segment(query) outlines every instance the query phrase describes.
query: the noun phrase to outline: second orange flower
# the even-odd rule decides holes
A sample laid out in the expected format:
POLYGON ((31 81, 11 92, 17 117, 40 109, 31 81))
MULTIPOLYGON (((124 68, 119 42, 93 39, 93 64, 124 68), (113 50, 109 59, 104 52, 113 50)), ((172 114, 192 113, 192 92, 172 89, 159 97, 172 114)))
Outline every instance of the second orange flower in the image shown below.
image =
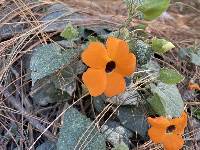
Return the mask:
POLYGON ((83 62, 90 67, 85 73, 84 73, 82 78, 84 83, 87 87, 89 91, 92 96, 98 96, 102 94, 103 93, 107 96, 111 97, 121 93, 125 91, 126 84, 125 83, 124 77, 130 75, 135 71, 136 67, 136 58, 134 54, 129 52, 129 48, 127 42, 124 41, 113 37, 109 37, 106 42, 106 46, 99 42, 90 42, 88 46, 84 51, 81 56, 83 62))
POLYGON ((148 117, 148 122, 152 127, 148 130, 148 134, 153 142, 157 144, 160 143, 164 145, 165 149, 166 150, 178 150, 182 148, 184 143, 182 136, 184 132, 184 130, 187 125, 187 115, 184 111, 181 116, 177 118, 172 119, 168 119, 162 116, 160 117, 154 118, 148 117))

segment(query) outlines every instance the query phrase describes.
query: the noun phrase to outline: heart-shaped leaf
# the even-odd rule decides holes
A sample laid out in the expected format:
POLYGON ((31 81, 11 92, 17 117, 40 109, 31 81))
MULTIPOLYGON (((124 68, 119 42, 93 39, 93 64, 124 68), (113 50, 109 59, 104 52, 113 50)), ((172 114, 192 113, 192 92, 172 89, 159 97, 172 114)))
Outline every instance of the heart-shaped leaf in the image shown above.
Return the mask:
POLYGON ((144 140, 147 136, 146 135, 148 127, 148 125, 146 121, 145 111, 143 107, 141 106, 136 107, 128 106, 120 106, 117 113, 118 120, 119 119, 121 124, 127 129, 136 133, 142 137, 144 140))
POLYGON ((105 140, 102 134, 99 133, 97 129, 96 129, 93 124, 90 128, 91 123, 91 121, 74 108, 69 108, 71 109, 67 110, 64 116, 64 124, 60 131, 60 134, 57 145, 57 150, 76 150, 80 149, 89 150, 106 150, 106 145, 105 140), (89 127, 89 130, 86 129, 88 129, 89 127))
POLYGON ((175 47, 172 43, 164 39, 153 38, 152 41, 152 47, 154 51, 155 52, 159 54, 162 54, 170 50, 175 47))
POLYGON ((163 104, 158 94, 156 93, 154 93, 154 95, 148 99, 148 101, 152 108, 156 113, 157 114, 161 116, 165 116, 166 114, 166 112, 163 104))
POLYGON ((133 90, 134 91, 127 91, 117 96, 114 96, 110 98, 107 98, 107 101, 111 103, 113 103, 117 105, 136 105, 140 102, 142 101, 141 98, 141 97, 138 92, 133 90))
POLYGON ((166 11, 169 6, 170 2, 170 0, 144 0, 143 4, 138 7, 138 10, 142 12, 144 16, 144 19, 147 20, 152 20, 158 17, 165 11, 166 11))
POLYGON ((111 149, 113 150, 129 150, 128 146, 124 144, 120 144, 118 145, 114 148, 111 149))
POLYGON ((77 57, 78 51, 79 50, 71 49, 64 49, 60 46, 57 44, 52 43, 52 44, 43 45, 34 49, 33 52, 30 63, 31 75, 32 81, 32 85, 39 79, 41 79, 53 73, 65 64, 69 64, 77 57))
POLYGON ((36 150, 56 150, 56 144, 54 143, 48 142, 50 141, 45 141, 45 142, 37 147, 36 150))
POLYGON ((130 48, 137 57, 137 60, 138 64, 143 65, 147 63, 150 59, 151 56, 153 52, 151 47, 150 45, 146 43, 141 40, 137 40, 136 42, 130 41, 129 44, 130 48))
POLYGON ((184 76, 183 76, 176 71, 177 70, 172 69, 162 68, 160 71, 159 79, 164 83, 171 84, 176 84, 180 82, 184 79, 184 76))
POLYGON ((79 33, 72 25, 71 23, 68 23, 65 28, 63 32, 61 32, 61 36, 68 40, 73 40, 77 38, 79 33))
POLYGON ((158 113, 160 113, 160 115, 162 115, 170 117, 180 117, 180 116, 184 109, 184 104, 182 98, 176 85, 171 85, 160 82, 157 86, 155 84, 151 84, 151 90, 154 94, 154 95, 152 100, 156 100, 157 101, 149 104, 151 104, 153 109, 158 113))
POLYGON ((101 131, 104 135, 105 136, 107 141, 108 141, 115 147, 116 147, 120 144, 122 144, 126 146, 127 148, 127 146, 131 146, 132 144, 129 139, 130 138, 133 136, 133 132, 132 132, 129 130, 120 125, 120 123, 115 121, 110 121, 106 122, 103 126, 102 124, 101 131))
POLYGON ((191 53, 191 62, 196 65, 200 66, 200 50, 196 53, 191 53))

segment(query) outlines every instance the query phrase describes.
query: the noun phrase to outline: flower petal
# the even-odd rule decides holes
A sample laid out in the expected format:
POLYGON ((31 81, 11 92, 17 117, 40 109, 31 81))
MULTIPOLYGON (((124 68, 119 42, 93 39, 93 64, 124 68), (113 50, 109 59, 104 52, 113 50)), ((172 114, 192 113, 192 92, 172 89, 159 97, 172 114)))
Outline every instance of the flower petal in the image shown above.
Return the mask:
POLYGON ((122 56, 122 55, 130 53, 129 52, 129 50, 127 42, 124 41, 113 37, 109 37, 107 40, 106 45, 110 58, 115 60, 114 58, 118 55, 122 56))
POLYGON ((164 146, 166 150, 178 150, 182 148, 184 143, 184 141, 181 136, 178 136, 174 134, 166 136, 165 136, 163 140, 163 143, 162 143, 164 146))
POLYGON ((129 52, 129 48, 127 42, 124 41, 113 37, 109 37, 107 41, 106 46, 110 57, 114 62, 115 60, 116 66, 116 71, 120 73, 121 75, 126 76, 130 75, 135 71, 136 67, 136 58, 134 54, 130 53, 129 52))
POLYGON ((123 57, 123 56, 116 58, 116 71, 123 75, 124 76, 128 76, 132 74, 136 69, 136 58, 134 54, 130 53, 129 54, 123 57))
POLYGON ((104 91, 106 87, 107 81, 107 79, 105 71, 102 69, 103 70, 89 68, 85 73, 84 73, 82 78, 84 83, 88 89, 90 94, 93 96, 97 96, 101 95, 104 91))
POLYGON ((187 125, 187 115, 184 111, 181 116, 178 118, 173 119, 169 122, 177 127, 176 128, 176 129, 174 133, 182 135, 184 132, 184 130, 187 125))
POLYGON ((166 130, 167 127, 170 126, 170 121, 166 118, 162 116, 160 117, 154 118, 148 117, 148 120, 147 120, 150 125, 157 128, 162 128, 166 130))
POLYGON ((112 72, 107 74, 107 86, 105 92, 104 92, 106 96, 110 97, 113 96, 117 95, 125 91, 125 81, 123 77, 123 76, 118 73, 114 71, 112 72))
POLYGON ((102 43, 98 42, 91 42, 81 55, 82 61, 90 67, 97 69, 101 69, 105 68, 105 67, 107 63, 110 59, 109 59, 107 51, 105 47, 102 43))
POLYGON ((148 130, 148 134, 150 138, 154 143, 159 144, 157 143, 162 143, 163 137, 165 133, 165 130, 152 127, 148 130))

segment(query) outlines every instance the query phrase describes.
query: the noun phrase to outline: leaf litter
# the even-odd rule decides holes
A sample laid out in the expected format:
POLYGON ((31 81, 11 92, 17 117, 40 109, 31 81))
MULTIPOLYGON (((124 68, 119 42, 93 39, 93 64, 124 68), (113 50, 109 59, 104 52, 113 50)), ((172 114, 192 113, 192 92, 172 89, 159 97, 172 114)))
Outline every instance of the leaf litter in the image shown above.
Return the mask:
MULTIPOLYGON (((2 126, 0 127, 1 149, 14 149, 18 148, 27 149, 33 147, 37 149, 53 149, 57 144, 58 149, 67 149, 72 149, 76 146, 76 149, 128 149, 132 148, 147 149, 160 146, 149 144, 142 144, 148 140, 147 134, 148 126, 146 122, 146 118, 151 111, 146 108, 141 108, 137 105, 143 105, 147 98, 152 96, 148 86, 148 80, 137 84, 137 90, 129 92, 128 91, 118 97, 109 98, 100 96, 99 102, 89 96, 81 98, 86 90, 81 80, 81 75, 86 69, 84 64, 77 65, 78 55, 86 46, 89 34, 101 41, 106 41, 105 35, 109 34, 118 29, 127 19, 127 9, 123 2, 119 0, 113 1, 104 1, 92 2, 88 0, 79 1, 63 0, 61 4, 47 1, 42 2, 29 0, 24 2, 15 0, 14 3, 6 2, 0 3, 1 10, 0 41, 0 49, 1 59, 0 63, 1 71, 1 86, 0 88, 2 101, 0 122, 2 126), (61 37, 60 34, 69 22, 80 33, 78 37, 75 30, 74 34, 76 38, 69 42, 74 37, 69 35, 61 37), (31 60, 30 67, 23 64, 26 55, 31 55, 31 60), (64 110, 67 110, 63 117, 56 119, 64 110), (17 135, 13 130, 14 124, 18 131, 17 135), (32 82, 27 80, 31 74, 32 82), (9 7, 13 9, 13 13, 10 13, 9 7), (43 134, 39 140, 36 139, 43 134), (103 130, 108 130, 105 134, 103 130), (68 109, 69 106, 74 108, 68 109), (49 128, 48 126, 53 123, 49 128)), ((149 45, 150 38, 136 30, 131 36, 129 44, 133 41, 134 45, 129 45, 134 47, 133 51, 137 53, 139 67, 147 64, 151 60, 155 61, 158 66, 154 66, 153 75, 151 71, 152 67, 145 68, 150 71, 143 72, 141 76, 137 75, 131 78, 129 84, 142 80, 143 77, 148 76, 151 82, 152 77, 161 75, 160 67, 175 68, 185 79, 180 78, 172 81, 170 76, 177 76, 174 72, 172 74, 164 72, 158 80, 153 80, 155 83, 154 92, 161 95, 158 99, 163 105, 163 101, 166 97, 160 93, 160 80, 163 82, 177 84, 178 90, 173 84, 167 89, 174 88, 170 91, 177 91, 169 98, 177 101, 178 105, 173 105, 174 110, 183 110, 183 104, 178 102, 183 94, 188 92, 187 85, 189 80, 192 79, 199 83, 198 43, 200 38, 198 30, 198 16, 196 19, 187 19, 197 15, 196 11, 180 4, 176 9, 174 4, 163 16, 151 22, 142 21, 137 18, 129 24, 130 28, 134 28, 141 24, 149 24, 144 30, 152 37, 157 36, 173 43, 177 47, 160 56, 153 55, 149 45), (178 56, 179 50, 181 47, 192 49, 193 53, 186 54, 184 60, 179 60, 178 56), (179 93, 179 90, 181 95, 177 98, 170 98, 179 93), (184 14, 182 9, 188 10, 188 14, 184 14)), ((183 100, 188 109, 192 110, 191 118, 197 122, 199 118, 198 113, 199 97, 198 92, 193 91, 193 96, 183 100)), ((171 101, 167 100, 163 107, 164 113, 173 116, 178 116, 179 112, 171 110, 171 101)), ((194 140, 188 140, 186 144, 192 148, 199 144, 199 139, 194 140)), ((189 124, 187 132, 195 136, 199 133, 194 134, 193 125, 189 124)), ((198 2, 193 3, 183 0, 188 4, 198 9, 198 2)), ((198 130, 198 123, 196 123, 195 129, 198 130)), ((191 138, 187 134, 186 139, 191 138)), ((152 110, 159 112, 159 110, 152 110)))

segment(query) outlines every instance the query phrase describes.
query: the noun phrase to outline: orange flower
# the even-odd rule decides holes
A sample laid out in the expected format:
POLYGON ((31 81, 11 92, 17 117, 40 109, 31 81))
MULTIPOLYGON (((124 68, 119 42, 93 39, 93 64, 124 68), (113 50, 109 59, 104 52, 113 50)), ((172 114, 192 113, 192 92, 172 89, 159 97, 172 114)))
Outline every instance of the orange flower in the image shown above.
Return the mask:
POLYGON ((197 83, 189 82, 188 89, 191 90, 199 90, 200 92, 200 87, 197 83))
POLYGON ((103 93, 107 96, 111 97, 112 96, 116 95, 124 91, 125 91, 125 86, 126 88, 124 77, 127 76, 131 75, 135 70, 136 66, 136 59, 135 55, 129 52, 129 48, 127 43, 125 41, 112 37, 108 37, 106 44, 106 48, 103 44, 99 42, 90 42, 88 46, 84 51, 81 56, 83 62, 89 66, 88 70, 84 73, 82 78, 84 83, 87 87, 89 91, 92 96, 97 96, 102 94, 103 93))
POLYGON ((160 117, 154 118, 148 117, 148 123, 152 126, 148 131, 148 135, 149 135, 151 140, 155 143, 158 144, 158 143, 163 144, 166 150, 178 150, 182 148, 184 143, 183 138, 182 140, 182 135, 184 132, 184 128, 186 127, 187 123, 187 115, 184 111, 181 116, 181 117, 173 119, 168 119, 164 117, 160 117))

